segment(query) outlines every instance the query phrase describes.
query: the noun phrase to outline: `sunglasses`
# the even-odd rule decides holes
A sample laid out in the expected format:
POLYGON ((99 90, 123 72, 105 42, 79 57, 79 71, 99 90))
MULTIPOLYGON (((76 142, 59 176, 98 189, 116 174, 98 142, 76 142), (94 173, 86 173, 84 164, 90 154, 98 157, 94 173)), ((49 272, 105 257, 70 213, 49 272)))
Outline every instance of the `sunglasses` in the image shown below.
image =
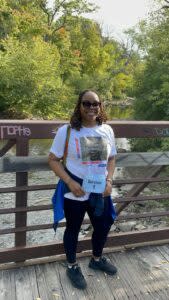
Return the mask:
POLYGON ((92 107, 90 106, 95 107, 100 107, 101 105, 101 103, 99 102, 94 102, 86 101, 82 101, 82 103, 83 107, 88 108, 92 107))

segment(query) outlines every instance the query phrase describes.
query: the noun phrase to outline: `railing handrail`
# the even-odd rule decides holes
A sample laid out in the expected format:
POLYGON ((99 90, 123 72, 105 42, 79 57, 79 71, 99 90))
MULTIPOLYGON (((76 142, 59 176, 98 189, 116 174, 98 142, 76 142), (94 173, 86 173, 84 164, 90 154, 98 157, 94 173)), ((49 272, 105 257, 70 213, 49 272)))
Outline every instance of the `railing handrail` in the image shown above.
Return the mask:
MULTIPOLYGON (((146 167, 163 165, 165 166, 169 165, 169 152, 165 151, 166 152, 142 152, 138 153, 134 152, 128 153, 130 152, 122 153, 117 153, 116 158, 116 167, 146 167)), ((18 157, 12 156, 4 156, 6 157, 0 159, 0 173, 11 172, 17 172, 40 171, 49 171, 50 169, 48 163, 48 159, 46 155, 41 155, 43 156, 16 156, 18 157)))
MULTIPOLYGON (((38 139, 42 139, 53 138, 58 127, 68 122, 69 121, 58 120, 54 121, 30 120, 0 120, 0 139, 14 139, 19 138, 38 139)), ((139 137, 165 137, 169 136, 169 121, 140 121, 118 120, 114 120, 106 122, 114 129, 115 135, 118 138, 124 137, 128 138, 139 137)))

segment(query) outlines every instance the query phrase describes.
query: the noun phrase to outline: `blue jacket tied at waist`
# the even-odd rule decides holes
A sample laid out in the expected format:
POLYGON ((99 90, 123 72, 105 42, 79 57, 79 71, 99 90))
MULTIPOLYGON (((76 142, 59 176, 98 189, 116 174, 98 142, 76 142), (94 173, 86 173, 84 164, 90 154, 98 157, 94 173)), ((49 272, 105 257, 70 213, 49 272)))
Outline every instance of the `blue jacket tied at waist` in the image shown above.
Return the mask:
MULTIPOLYGON (((55 231, 56 231, 58 224, 58 222, 62 220, 65 216, 64 215, 64 194, 70 191, 68 187, 61 178, 58 182, 56 189, 52 198, 53 209, 54 215, 54 222, 53 227, 55 231)), ((102 194, 91 193, 88 200, 91 206, 96 208, 95 209, 94 215, 97 217, 101 216, 104 210, 104 200, 107 198, 109 204, 109 208, 110 214, 112 217, 114 221, 116 217, 116 213, 111 196, 106 196, 108 197, 103 198, 102 194)), ((82 185, 82 179, 74 175, 67 170, 66 171, 68 172, 72 179, 73 179, 82 185)))

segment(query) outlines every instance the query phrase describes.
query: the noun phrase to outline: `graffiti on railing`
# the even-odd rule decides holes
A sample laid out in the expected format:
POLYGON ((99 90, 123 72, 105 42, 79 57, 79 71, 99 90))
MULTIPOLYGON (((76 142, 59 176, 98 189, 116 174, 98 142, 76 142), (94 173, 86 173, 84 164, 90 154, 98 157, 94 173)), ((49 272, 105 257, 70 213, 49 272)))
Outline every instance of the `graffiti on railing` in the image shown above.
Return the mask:
POLYGON ((164 137, 169 137, 169 127, 165 128, 150 128, 148 127, 143 129, 145 134, 148 136, 152 136, 152 135, 164 137))
POLYGON ((143 132, 148 136, 149 134, 151 137, 152 133, 152 129, 147 127, 148 128, 143 128, 143 132))
POLYGON ((155 128, 155 131, 158 136, 161 136, 165 137, 169 136, 169 128, 155 128))
POLYGON ((22 126, 23 125, 10 125, 12 126, 8 125, 10 126, 0 126, 0 138, 3 139, 5 135, 10 136, 29 136, 31 135, 31 131, 30 128, 22 126))

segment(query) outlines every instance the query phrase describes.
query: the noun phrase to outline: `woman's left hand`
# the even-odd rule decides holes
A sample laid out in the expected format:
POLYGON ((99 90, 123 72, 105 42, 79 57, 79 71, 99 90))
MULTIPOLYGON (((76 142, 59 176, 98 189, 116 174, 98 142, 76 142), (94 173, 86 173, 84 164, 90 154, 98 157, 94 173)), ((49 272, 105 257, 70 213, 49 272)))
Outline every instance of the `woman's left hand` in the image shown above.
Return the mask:
POLYGON ((110 181, 107 181, 106 183, 106 187, 104 192, 103 195, 104 197, 109 196, 111 195, 112 189, 112 185, 110 181))

